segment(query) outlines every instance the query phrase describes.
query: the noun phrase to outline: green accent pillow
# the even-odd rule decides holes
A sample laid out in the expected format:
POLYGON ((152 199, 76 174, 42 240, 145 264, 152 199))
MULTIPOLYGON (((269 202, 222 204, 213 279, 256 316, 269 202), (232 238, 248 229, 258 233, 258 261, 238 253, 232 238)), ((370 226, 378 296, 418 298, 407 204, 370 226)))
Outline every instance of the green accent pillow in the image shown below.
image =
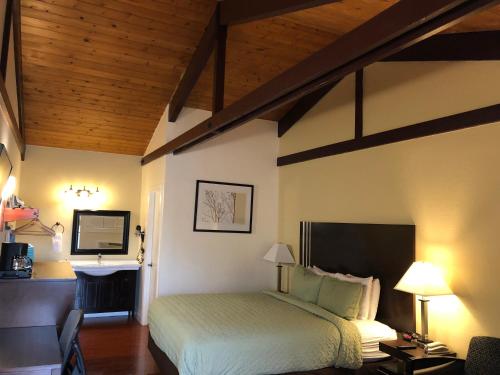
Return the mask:
POLYGON ((362 284, 348 282, 329 277, 324 277, 320 287, 317 304, 321 307, 343 318, 350 320, 354 319, 358 316, 360 302, 362 294, 363 288, 362 284))
POLYGON ((300 265, 296 265, 292 270, 290 294, 300 299, 305 302, 317 303, 318 295, 322 280, 323 276, 319 276, 300 265))

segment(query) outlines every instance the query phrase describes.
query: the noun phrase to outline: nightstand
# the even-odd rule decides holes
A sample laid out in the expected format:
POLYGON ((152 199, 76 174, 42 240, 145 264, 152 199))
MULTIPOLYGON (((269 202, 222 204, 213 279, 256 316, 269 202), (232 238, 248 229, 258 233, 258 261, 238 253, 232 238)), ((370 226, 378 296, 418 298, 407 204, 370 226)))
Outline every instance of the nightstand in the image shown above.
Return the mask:
POLYGON ((456 357, 456 353, 452 352, 448 353, 444 356, 440 356, 434 355, 430 356, 426 354, 423 348, 418 347, 414 349, 404 350, 396 348, 401 345, 409 345, 414 344, 398 338, 397 340, 385 341, 379 343, 379 350, 388 354, 398 360, 380 366, 379 373, 391 375, 396 374, 413 375, 413 371, 418 369, 427 368, 444 364, 450 361, 448 357, 456 357), (415 359, 421 359, 424 358, 429 358, 429 361, 421 361, 418 363, 418 367, 413 363, 415 359))

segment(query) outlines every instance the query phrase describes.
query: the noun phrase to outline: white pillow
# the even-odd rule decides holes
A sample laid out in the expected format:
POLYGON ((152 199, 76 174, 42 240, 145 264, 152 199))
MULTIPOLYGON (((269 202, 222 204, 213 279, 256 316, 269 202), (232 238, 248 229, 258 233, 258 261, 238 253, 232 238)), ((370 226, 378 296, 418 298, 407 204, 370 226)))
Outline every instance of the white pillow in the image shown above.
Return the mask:
POLYGON ((374 279, 372 285, 371 297, 370 304, 368 319, 371 320, 375 320, 378 308, 379 301, 381 288, 380 281, 379 279, 374 279))
POLYGON ((334 277, 340 280, 354 283, 358 283, 363 286, 363 290, 360 302, 359 311, 357 319, 364 320, 368 319, 369 315, 371 298, 372 292, 372 286, 373 278, 372 276, 365 278, 357 277, 349 274, 345 275, 340 273, 336 273, 334 277))
POLYGON ((324 276, 335 277, 336 274, 325 271, 320 268, 316 266, 312 266, 314 267, 309 267, 310 270, 314 273, 319 276, 324 276))

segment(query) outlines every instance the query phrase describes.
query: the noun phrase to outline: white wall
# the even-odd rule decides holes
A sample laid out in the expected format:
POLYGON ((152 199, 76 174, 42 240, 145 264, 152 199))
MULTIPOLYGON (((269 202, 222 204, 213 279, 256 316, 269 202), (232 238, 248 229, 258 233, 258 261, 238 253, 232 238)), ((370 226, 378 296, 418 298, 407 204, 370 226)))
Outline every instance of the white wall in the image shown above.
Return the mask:
MULTIPOLYGON (((277 239, 278 172, 276 165, 277 145, 276 124, 268 121, 256 120, 251 123, 195 147, 179 155, 167 155, 166 160, 164 210, 159 271, 159 295, 180 293, 254 291, 274 287, 276 274, 274 266, 261 258, 277 239), (253 184, 255 188, 253 215, 253 229, 251 234, 210 233, 194 232, 193 227, 196 179, 253 184)), ((166 136, 168 141, 210 116, 210 112, 185 108, 176 123, 166 123, 165 118, 160 125, 166 128, 166 136)))
MULTIPOLYGON (((19 194, 26 204, 40 209, 40 219, 46 226, 51 226, 59 220, 65 227, 65 232, 63 236, 63 253, 56 253, 52 251, 52 242, 50 237, 16 236, 17 240, 30 242, 35 246, 36 260, 53 259, 64 259, 70 257, 71 236, 74 204, 65 197, 64 191, 72 184, 80 187, 85 186, 94 190, 97 185, 101 191, 101 196, 96 205, 88 208, 111 210, 124 210, 131 211, 129 246, 129 255, 105 255, 104 258, 122 258, 135 259, 138 249, 138 239, 134 234, 135 225, 139 223, 140 215, 141 176, 140 157, 106 153, 63 149, 37 146, 27 146, 26 159, 22 165, 24 177, 20 185, 19 194)), ((78 259, 95 258, 95 256, 78 255, 71 257, 78 259)))
MULTIPOLYGON (((498 233, 500 218, 500 173, 500 123, 496 123, 304 162, 280 168, 280 240, 292 245, 297 256, 299 248, 299 220, 377 223, 416 224, 416 260, 427 260, 442 268, 455 296, 433 297, 429 305, 430 338, 446 343, 464 357, 470 337, 476 335, 500 336, 500 303, 498 288, 500 279, 497 273, 499 261, 498 233)), ((365 69, 364 130, 368 134, 494 104, 500 103, 500 62, 377 63, 365 69)), ((304 144, 314 147, 353 137, 354 119, 352 108, 354 89, 351 78, 342 82, 280 140, 280 151, 285 154, 302 150, 304 144)))

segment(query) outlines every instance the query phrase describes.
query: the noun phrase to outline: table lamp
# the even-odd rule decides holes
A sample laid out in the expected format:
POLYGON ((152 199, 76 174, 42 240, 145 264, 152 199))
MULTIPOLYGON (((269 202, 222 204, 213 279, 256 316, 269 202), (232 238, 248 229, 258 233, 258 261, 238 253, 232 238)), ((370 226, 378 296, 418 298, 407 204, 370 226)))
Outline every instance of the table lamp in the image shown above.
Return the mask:
POLYGON ((441 271, 431 263, 418 261, 413 263, 393 289, 418 295, 421 303, 421 335, 418 341, 425 344, 433 341, 428 339, 428 307, 427 305, 429 301, 426 297, 432 296, 447 295, 453 294, 445 281, 441 271))
POLYGON ((295 263, 294 259, 287 245, 282 243, 275 243, 271 248, 264 257, 265 260, 275 263, 277 263, 278 274, 277 283, 277 290, 281 293, 281 282, 282 264, 291 264, 295 263))

